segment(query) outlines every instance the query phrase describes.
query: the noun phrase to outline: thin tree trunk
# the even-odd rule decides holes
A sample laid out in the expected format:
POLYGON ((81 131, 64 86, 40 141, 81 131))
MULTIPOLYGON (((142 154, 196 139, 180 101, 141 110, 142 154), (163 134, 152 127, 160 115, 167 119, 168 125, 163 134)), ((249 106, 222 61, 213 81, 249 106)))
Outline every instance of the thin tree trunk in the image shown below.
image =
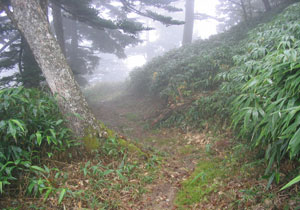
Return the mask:
POLYGON ((250 19, 254 18, 253 17, 253 11, 252 0, 248 0, 248 6, 249 10, 248 8, 250 19))
POLYGON ((52 0, 52 6, 53 22, 54 28, 56 35, 57 40, 59 44, 64 55, 66 56, 65 43, 64 37, 64 33, 62 17, 61 8, 58 6, 61 4, 61 0, 56 0, 55 4, 52 0))
POLYGON ((244 0, 240 0, 241 5, 243 13, 245 23, 246 22, 248 21, 248 16, 245 4, 244 0))
POLYGON ((61 111, 68 121, 69 126, 78 137, 81 137, 88 134, 93 136, 99 134, 100 130, 99 126, 94 116, 90 110, 86 101, 82 94, 78 85, 75 80, 71 70, 67 63, 65 58, 55 38, 51 33, 48 21, 39 4, 36 0, 11 0, 11 4, 13 9, 12 13, 7 6, 5 9, 7 14, 24 36, 26 39, 40 67, 44 74, 48 84, 53 94, 57 94, 58 103, 61 111))
POLYGON ((271 6, 269 0, 262 0, 266 11, 270 11, 271 10, 271 6))
POLYGON ((183 36, 182 45, 184 45, 192 43, 193 32, 194 22, 194 0, 186 0, 185 20, 185 22, 183 36))
POLYGON ((23 72, 22 58, 23 58, 24 49, 23 45, 24 41, 23 39, 25 39, 21 36, 20 50, 19 52, 18 65, 19 71, 22 78, 24 77, 23 72))

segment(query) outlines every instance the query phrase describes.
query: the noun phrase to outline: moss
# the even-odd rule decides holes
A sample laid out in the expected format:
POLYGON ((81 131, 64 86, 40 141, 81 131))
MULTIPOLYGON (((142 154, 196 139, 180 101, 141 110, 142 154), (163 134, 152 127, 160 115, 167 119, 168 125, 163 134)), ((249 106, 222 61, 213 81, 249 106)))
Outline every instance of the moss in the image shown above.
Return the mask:
POLYGON ((218 186, 222 183, 217 180, 221 180, 224 178, 225 172, 224 168, 221 168, 220 165, 221 160, 211 159, 206 160, 202 160, 197 166, 195 170, 188 180, 184 181, 182 184, 182 189, 178 192, 176 197, 175 202, 178 205, 179 209, 185 209, 186 205, 190 205, 201 202, 208 195, 212 192, 218 189, 218 186))
POLYGON ((125 115, 126 119, 127 119, 131 121, 137 121, 138 120, 138 116, 134 113, 128 113, 125 115))
MULTIPOLYGON (((99 122, 100 127, 101 131, 106 133, 104 137, 106 139, 110 139, 114 138, 116 139, 118 144, 121 148, 119 149, 126 149, 131 155, 135 155, 139 158, 148 159, 149 155, 141 150, 139 147, 132 143, 124 139, 120 138, 118 138, 118 136, 116 132, 112 130, 107 128, 102 122, 99 122)), ((100 148, 101 144, 101 139, 93 135, 93 133, 95 133, 93 129, 86 129, 86 132, 85 130, 86 135, 84 136, 83 141, 84 145, 87 150, 87 151, 91 152, 100 148)))
POLYGON ((129 153, 136 155, 139 157, 146 158, 148 158, 149 155, 144 152, 138 147, 132 143, 129 142, 123 139, 119 138, 118 141, 118 142, 120 145, 122 147, 127 149, 129 153))
POLYGON ((196 148, 192 145, 186 145, 182 148, 180 148, 179 153, 183 155, 189 154, 193 152, 195 149, 196 148))
POLYGON ((83 138, 83 143, 87 151, 91 152, 95 150, 99 149, 100 145, 100 142, 98 137, 92 134, 97 133, 97 132, 93 131, 95 130, 91 128, 87 128, 85 131, 85 136, 83 138))

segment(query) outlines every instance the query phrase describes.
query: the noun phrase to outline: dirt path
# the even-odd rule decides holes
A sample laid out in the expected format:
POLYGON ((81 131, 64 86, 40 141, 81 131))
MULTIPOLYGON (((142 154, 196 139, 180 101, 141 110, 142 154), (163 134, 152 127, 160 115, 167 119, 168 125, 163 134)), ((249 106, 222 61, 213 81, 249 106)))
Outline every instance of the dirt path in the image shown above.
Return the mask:
POLYGON ((141 144, 144 148, 156 153, 162 154, 166 157, 161 165, 158 177, 155 182, 147 186, 148 193, 146 193, 141 202, 139 209, 175 209, 174 201, 176 193, 182 181, 188 177, 193 170, 197 161, 197 156, 199 156, 199 148, 195 147, 186 147, 191 143, 187 136, 183 134, 178 130, 165 129, 155 130, 149 128, 149 124, 146 119, 162 107, 161 105, 157 100, 154 105, 152 100, 139 99, 131 96, 124 96, 113 100, 104 102, 98 105, 93 107, 93 111, 98 119, 105 123, 109 127, 117 131, 122 135, 141 144))
POLYGON ((161 102, 148 98, 138 98, 130 96, 122 96, 113 100, 102 102, 96 106, 93 106, 93 110, 97 118, 103 122, 109 127, 117 131, 126 138, 136 142, 144 149, 149 151, 159 157, 163 157, 156 176, 151 183, 146 186, 147 191, 140 200, 130 210, 142 210, 205 209, 251 209, 255 210, 272 209, 295 209, 291 206, 297 206, 298 201, 293 198, 289 199, 290 195, 279 193, 280 186, 272 186, 272 191, 266 191, 267 179, 261 179, 261 175, 265 168, 264 163, 258 160, 255 151, 251 152, 242 144, 232 141, 232 135, 229 130, 223 130, 217 134, 212 134, 208 127, 201 133, 184 133, 178 129, 154 129, 149 126, 152 122, 147 122, 151 117, 157 115, 162 108, 161 102), (176 198, 180 199, 180 206, 176 206, 176 198), (191 197, 195 196, 200 196, 206 194, 201 199, 191 197), (202 181, 196 181, 202 176, 202 181), (188 179, 188 183, 183 181, 188 179), (284 208, 288 206, 293 208, 284 208))

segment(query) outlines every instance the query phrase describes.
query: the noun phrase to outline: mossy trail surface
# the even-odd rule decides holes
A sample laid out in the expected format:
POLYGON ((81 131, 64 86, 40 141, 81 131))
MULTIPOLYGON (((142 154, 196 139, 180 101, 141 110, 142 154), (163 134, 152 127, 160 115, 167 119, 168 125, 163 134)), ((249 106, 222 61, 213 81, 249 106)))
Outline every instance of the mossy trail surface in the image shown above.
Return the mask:
POLYGON ((152 177, 145 174, 145 178, 149 179, 149 184, 145 187, 147 192, 143 195, 138 204, 136 202, 134 209, 149 209, 153 210, 174 209, 276 209, 294 209, 285 207, 295 205, 295 200, 285 199, 290 196, 277 193, 279 188, 271 185, 272 192, 265 191, 267 181, 260 178, 264 168, 263 161, 259 160, 249 152, 243 144, 233 143, 231 135, 229 131, 224 130, 217 135, 212 133, 208 127, 200 133, 194 132, 183 132, 178 129, 157 129, 151 128, 151 120, 153 116, 157 116, 163 107, 162 103, 158 100, 147 98, 139 98, 132 96, 121 96, 107 101, 103 101, 98 104, 94 104, 91 106, 97 118, 103 122, 110 128, 115 130, 126 139, 134 142, 142 148, 157 157, 157 160, 161 160, 158 169, 152 177))

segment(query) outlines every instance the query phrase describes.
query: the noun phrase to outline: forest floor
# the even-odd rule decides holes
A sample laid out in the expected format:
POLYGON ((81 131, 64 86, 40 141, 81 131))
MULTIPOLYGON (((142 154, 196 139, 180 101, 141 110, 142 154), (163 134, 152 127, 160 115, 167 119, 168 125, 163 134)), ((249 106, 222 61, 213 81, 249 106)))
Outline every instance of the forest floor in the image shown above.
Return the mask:
POLYGON ((229 130, 215 131, 207 126, 203 131, 183 131, 179 129, 161 128, 151 128, 151 116, 157 115, 163 107, 159 100, 154 100, 150 98, 140 98, 127 95, 118 97, 92 105, 92 109, 98 119, 105 123, 109 128, 113 129, 130 141, 142 145, 143 149, 161 158, 153 179, 145 185, 145 192, 140 199, 131 209, 151 209, 155 210, 166 209, 284 209, 295 209, 299 201, 288 193, 279 192, 280 186, 272 186, 266 191, 267 179, 261 179, 265 167, 262 158, 257 158, 257 153, 250 150, 241 143, 236 143, 229 130))
POLYGON ((294 167, 290 164, 283 164, 285 169, 281 173, 281 183, 268 186, 268 179, 262 179, 266 167, 262 152, 250 150, 246 143, 236 139, 229 129, 207 124, 202 130, 184 130, 177 128, 170 128, 156 127, 162 113, 168 113, 160 100, 147 97, 140 97, 124 94, 122 84, 118 88, 114 83, 111 90, 103 88, 108 85, 99 86, 97 91, 85 92, 91 107, 97 118, 109 128, 117 132, 117 137, 114 133, 99 145, 95 143, 97 150, 93 151, 83 147, 70 151, 77 152, 71 159, 65 156, 71 153, 60 154, 54 159, 45 159, 43 165, 51 169, 49 173, 45 173, 45 179, 39 178, 37 183, 41 190, 41 196, 27 197, 26 188, 30 180, 26 177, 21 181, 25 183, 18 189, 12 185, 10 197, 0 197, 0 209, 8 210, 31 209, 110 209, 139 210, 184 210, 195 209, 199 210, 248 209, 259 210, 268 209, 293 210, 300 209, 300 194, 297 186, 285 191, 280 191, 281 187, 292 178, 287 175, 294 167))

